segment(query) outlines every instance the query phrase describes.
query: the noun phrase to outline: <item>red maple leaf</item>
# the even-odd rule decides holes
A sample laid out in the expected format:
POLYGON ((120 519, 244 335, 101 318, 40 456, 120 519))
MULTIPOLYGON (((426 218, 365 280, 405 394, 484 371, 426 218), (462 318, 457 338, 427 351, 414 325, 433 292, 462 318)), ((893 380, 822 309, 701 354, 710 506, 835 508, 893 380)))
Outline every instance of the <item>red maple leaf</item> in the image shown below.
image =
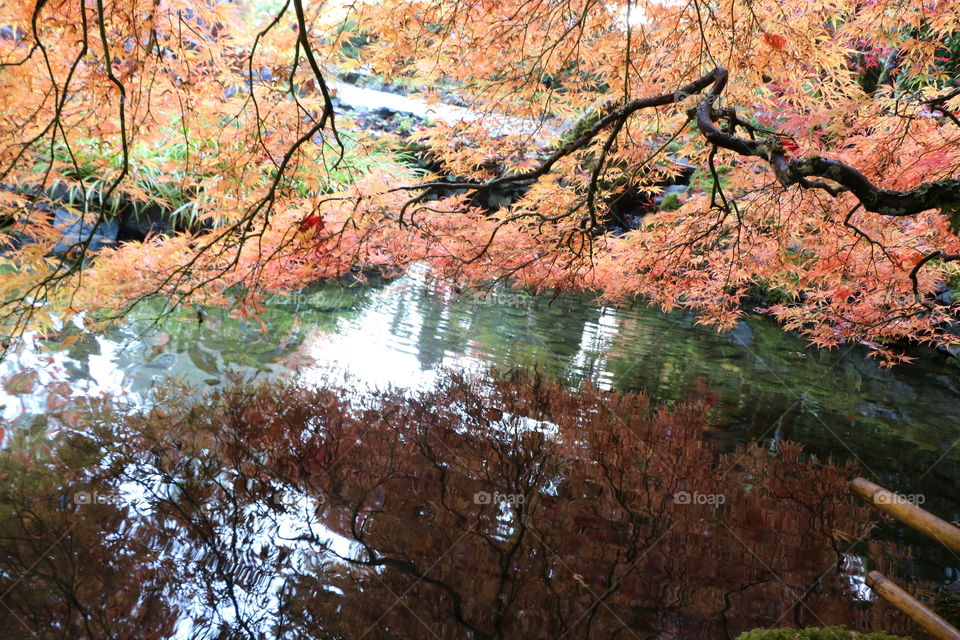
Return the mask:
POLYGON ((791 153, 796 153, 799 149, 797 143, 791 138, 780 138, 780 143, 783 148, 787 151, 791 153))
POLYGON ((766 33, 764 33, 762 37, 766 43, 770 46, 775 49, 780 50, 784 49, 787 43, 786 39, 783 36, 766 33))
POLYGON ((322 232, 324 229, 324 225, 322 217, 314 214, 311 214, 305 218, 300 222, 299 231, 304 232, 312 229, 316 233, 322 232))

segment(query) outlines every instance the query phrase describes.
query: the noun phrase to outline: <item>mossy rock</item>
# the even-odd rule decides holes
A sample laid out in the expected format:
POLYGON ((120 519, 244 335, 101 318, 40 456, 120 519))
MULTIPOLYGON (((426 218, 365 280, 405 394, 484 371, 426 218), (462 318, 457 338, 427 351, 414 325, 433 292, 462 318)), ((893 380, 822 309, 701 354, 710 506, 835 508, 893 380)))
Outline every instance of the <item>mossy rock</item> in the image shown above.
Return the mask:
POLYGON ((601 116, 600 110, 596 109, 588 109, 567 131, 562 134, 555 148, 561 148, 578 139, 589 131, 599 120, 601 116))
POLYGON ((663 197, 663 199, 660 205, 660 209, 664 211, 673 211, 679 209, 681 205, 678 195, 675 193, 669 193, 663 197))
POLYGON ((960 291, 960 273, 950 275, 945 285, 953 291, 960 291))
POLYGON ((777 629, 752 630, 739 635, 736 640, 909 640, 909 638, 882 633, 861 633, 845 629, 841 627, 813 627, 800 630, 783 628, 777 629))
POLYGON ((748 288, 747 294, 749 298, 767 304, 789 304, 795 302, 794 296, 789 295, 781 285, 775 285, 766 280, 763 280, 752 283, 748 288))

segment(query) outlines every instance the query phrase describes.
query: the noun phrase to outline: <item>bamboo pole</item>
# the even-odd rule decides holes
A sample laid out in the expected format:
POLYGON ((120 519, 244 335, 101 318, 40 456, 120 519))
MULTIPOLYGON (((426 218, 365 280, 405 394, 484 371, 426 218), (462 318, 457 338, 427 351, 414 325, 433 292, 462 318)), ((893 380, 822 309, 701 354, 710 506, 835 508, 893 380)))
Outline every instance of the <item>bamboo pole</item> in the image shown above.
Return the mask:
POLYGON ((960 632, 939 616, 921 603, 891 580, 876 571, 871 571, 866 580, 866 584, 890 604, 908 616, 920 627, 939 640, 960 640, 960 632))
POLYGON ((849 483, 852 491, 881 511, 889 514, 904 523, 950 548, 956 553, 960 553, 960 528, 953 525, 933 515, 908 501, 901 496, 863 478, 856 478, 849 483))

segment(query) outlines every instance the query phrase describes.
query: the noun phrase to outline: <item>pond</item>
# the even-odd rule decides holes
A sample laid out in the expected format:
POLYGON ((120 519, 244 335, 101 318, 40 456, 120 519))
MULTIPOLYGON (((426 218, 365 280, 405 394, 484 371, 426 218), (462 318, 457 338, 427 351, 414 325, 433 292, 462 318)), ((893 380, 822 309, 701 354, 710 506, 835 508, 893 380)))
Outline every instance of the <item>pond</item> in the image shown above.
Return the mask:
MULTIPOLYGON (((141 539, 148 548, 132 551, 122 572, 144 572, 160 594, 179 562, 198 563, 172 613, 153 637, 348 637, 418 634, 427 637, 512 637, 524 635, 599 637, 728 637, 753 625, 840 623, 865 629, 909 630, 862 585, 862 576, 874 566, 926 592, 957 577, 960 559, 894 523, 864 533, 871 512, 841 494, 844 482, 857 474, 923 502, 924 507, 948 520, 960 520, 960 428, 960 370, 936 353, 918 353, 917 363, 888 370, 877 366, 864 346, 819 352, 762 317, 748 317, 726 335, 697 325, 692 314, 599 305, 586 296, 533 296, 501 288, 458 293, 417 270, 393 281, 358 284, 327 283, 269 301, 258 321, 215 310, 174 317, 152 326, 158 307, 141 306, 121 328, 104 335, 83 334, 69 346, 44 355, 25 350, 3 364, 5 419, 7 452, 61 439, 59 482, 34 478, 15 496, 3 496, 15 510, 48 494, 67 495, 43 518, 79 517, 64 538, 72 541, 95 522, 119 540, 141 539), (561 381, 545 398, 594 398, 589 416, 617 407, 607 421, 565 422, 563 402, 535 419, 529 406, 492 420, 449 427, 461 435, 438 451, 423 443, 416 416, 350 436, 364 443, 339 484, 312 485, 273 456, 277 442, 244 453, 263 467, 241 470, 240 458, 212 459, 208 440, 220 438, 211 424, 183 438, 170 469, 156 462, 170 439, 115 426, 95 433, 96 456, 61 432, 75 424, 74 398, 107 394, 136 406, 166 407, 150 393, 155 384, 172 376, 208 391, 230 388, 236 378, 294 380, 298 388, 337 388, 360 404, 387 397, 417 397, 449 384, 451 370, 487 382, 494 369, 502 380, 516 370, 561 381), (188 515, 163 513, 164 486, 187 468, 229 473, 273 490, 218 496, 201 490, 211 524, 206 536, 170 533, 197 524, 188 515), (644 407, 663 407, 643 430, 645 476, 611 448, 616 430, 649 412, 644 407), (682 512, 662 508, 678 487, 692 496, 726 496, 722 504, 705 500, 682 512), (507 470, 526 481, 525 506, 497 500, 519 494, 498 480, 507 470), (210 542, 230 532, 235 558, 218 556, 210 542), (693 400, 709 407, 695 427, 682 425, 693 400), (638 484, 627 488, 597 470, 608 466, 638 484), (788 468, 790 441, 802 444, 807 457, 788 468), (523 513, 536 523, 521 543, 514 539, 523 513), (64 488, 67 476, 90 484, 79 495, 64 488), (260 572, 249 553, 278 563, 272 571, 260 572), (295 545, 277 540, 302 535, 312 517, 317 528, 295 545), (399 481, 404 500, 382 495, 383 487, 399 481), (648 579, 640 584, 626 579, 636 565, 648 579), (98 493, 111 495, 110 504, 84 504, 98 493), (675 465, 655 460, 679 446, 675 465), (725 565, 694 560, 705 549, 725 565), (690 469, 722 469, 724 473, 703 478, 690 469), (845 532, 840 538, 823 533, 828 522, 845 532), (297 497, 275 504, 277 487, 297 497), (278 611, 292 616, 278 634, 278 611), (796 516, 794 502, 817 518, 796 516), (252 608, 267 613, 240 623, 252 608), (340 566, 363 557, 366 568, 340 566), (481 563, 484 544, 497 551, 481 563), (299 606, 284 610, 283 593, 299 606), (565 607, 546 606, 559 597, 565 607)), ((147 602, 133 595, 118 606, 146 616, 147 602)), ((455 401, 457 421, 469 414, 463 388, 455 401)), ((29 538, 27 529, 7 532, 7 539, 29 538)), ((89 629, 84 637, 112 637, 89 629)), ((500 397, 484 391, 487 404, 500 397)))

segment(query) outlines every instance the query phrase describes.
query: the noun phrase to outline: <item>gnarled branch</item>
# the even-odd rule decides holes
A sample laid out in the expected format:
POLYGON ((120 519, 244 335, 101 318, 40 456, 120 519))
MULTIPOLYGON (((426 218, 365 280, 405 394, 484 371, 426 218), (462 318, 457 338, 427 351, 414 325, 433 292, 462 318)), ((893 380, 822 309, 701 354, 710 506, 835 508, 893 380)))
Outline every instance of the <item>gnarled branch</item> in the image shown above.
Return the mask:
POLYGON ((704 136, 713 144, 748 157, 757 157, 768 161, 781 184, 786 187, 796 184, 806 188, 821 188, 834 195, 840 192, 821 181, 814 181, 810 178, 825 178, 837 183, 854 195, 866 210, 888 216, 912 216, 927 210, 960 203, 960 180, 943 180, 925 183, 908 191, 896 191, 878 187, 856 168, 839 161, 819 156, 810 156, 788 159, 778 139, 747 140, 719 129, 714 122, 713 104, 720 96, 728 80, 728 71, 719 66, 714 72, 716 80, 696 108, 697 124, 704 136))
POLYGON ((534 168, 526 172, 504 175, 480 184, 461 182, 433 182, 397 187, 390 191, 421 191, 405 203, 400 212, 400 222, 409 207, 425 200, 430 194, 441 190, 454 189, 481 192, 507 184, 535 181, 549 172, 559 160, 586 146, 602 131, 611 126, 620 127, 634 113, 643 109, 674 104, 708 89, 692 112, 696 119, 700 131, 711 145, 733 151, 745 157, 756 157, 767 161, 783 187, 798 185, 803 188, 823 190, 835 197, 846 190, 854 195, 865 210, 887 216, 912 216, 931 209, 960 205, 960 180, 941 180, 924 183, 910 190, 900 191, 878 187, 856 168, 837 160, 818 156, 788 158, 780 139, 783 135, 748 125, 731 108, 713 109, 728 81, 728 70, 718 66, 711 72, 671 93, 632 100, 602 117, 586 132, 554 152, 534 168), (737 126, 748 129, 751 139, 739 137, 734 133, 737 126), (715 122, 720 119, 726 120, 729 125, 722 130, 715 122), (771 134, 764 138, 755 138, 756 133, 771 134), (840 186, 833 186, 824 180, 829 180, 840 186))

